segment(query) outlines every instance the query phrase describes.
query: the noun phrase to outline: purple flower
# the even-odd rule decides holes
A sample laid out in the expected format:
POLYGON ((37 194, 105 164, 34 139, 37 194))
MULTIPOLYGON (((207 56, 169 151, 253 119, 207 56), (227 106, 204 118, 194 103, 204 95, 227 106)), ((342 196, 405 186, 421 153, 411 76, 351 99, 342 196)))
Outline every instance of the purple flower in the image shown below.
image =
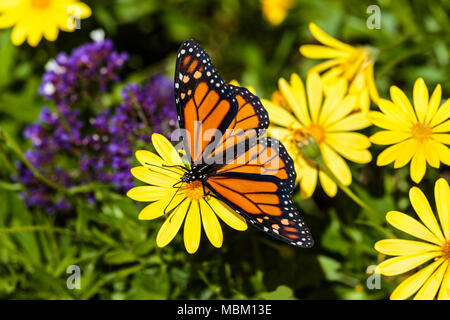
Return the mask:
POLYGON ((118 73, 128 58, 127 53, 119 53, 115 51, 111 40, 105 40, 85 44, 75 49, 70 56, 64 53, 59 54, 54 61, 47 63, 47 71, 44 75, 39 90, 40 94, 46 98, 53 101, 58 105, 64 103, 72 105, 82 99, 88 97, 92 99, 96 97, 101 93, 106 91, 109 84, 119 80, 118 73))
MULTIPOLYGON (((114 108, 107 109, 92 115, 92 111, 77 108, 81 106, 92 106, 99 97, 108 90, 108 84, 119 80, 118 73, 127 58, 127 54, 115 52, 112 43, 108 40, 85 44, 74 50, 70 56, 62 52, 49 64, 40 87, 41 94, 55 103, 55 109, 43 107, 38 121, 28 126, 24 131, 24 137, 31 140, 32 148, 26 152, 26 157, 47 179, 67 188, 98 182, 108 184, 118 192, 123 192, 133 187, 133 179, 130 173, 134 150, 141 144, 149 143, 151 134, 157 132, 169 135, 176 125, 176 115, 173 88, 173 82, 163 75, 154 75, 143 85, 127 84, 122 92, 123 102, 114 108)), ((21 195, 28 206, 42 208, 50 213, 72 210, 71 199, 64 194, 59 194, 35 178, 31 171, 23 164, 18 164, 18 178, 27 188, 21 195)), ((85 195, 88 203, 96 203, 95 194, 91 191, 85 195)))

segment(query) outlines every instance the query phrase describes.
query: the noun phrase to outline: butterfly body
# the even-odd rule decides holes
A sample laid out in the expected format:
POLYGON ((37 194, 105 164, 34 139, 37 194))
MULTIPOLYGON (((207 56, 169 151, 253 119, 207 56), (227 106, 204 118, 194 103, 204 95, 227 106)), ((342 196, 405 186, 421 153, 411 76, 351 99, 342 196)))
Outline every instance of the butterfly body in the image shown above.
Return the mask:
POLYGON ((202 183, 204 194, 216 197, 240 214, 250 223, 273 237, 295 246, 310 247, 314 244, 308 228, 301 218, 292 200, 291 194, 295 186, 296 175, 293 162, 283 146, 278 140, 263 136, 269 124, 268 115, 257 96, 244 88, 227 84, 218 74, 205 51, 194 40, 188 40, 182 44, 178 52, 175 73, 175 98, 180 129, 184 129, 182 133, 185 151, 190 164, 182 178, 182 182, 188 185, 202 183))
POLYGON ((208 177, 209 176, 205 173, 208 171, 209 167, 207 166, 197 166, 193 165, 191 169, 185 172, 182 177, 182 181, 186 183, 190 183, 196 181, 200 181, 203 185, 208 177))

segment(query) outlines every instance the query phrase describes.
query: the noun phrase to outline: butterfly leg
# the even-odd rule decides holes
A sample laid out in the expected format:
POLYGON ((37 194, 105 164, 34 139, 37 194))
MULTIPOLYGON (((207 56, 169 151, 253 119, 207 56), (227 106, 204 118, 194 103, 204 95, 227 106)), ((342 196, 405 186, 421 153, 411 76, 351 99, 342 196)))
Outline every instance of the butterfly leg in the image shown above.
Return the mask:
POLYGON ((180 181, 175 184, 174 185, 174 186, 179 183, 181 182, 180 186, 177 189, 170 200, 167 205, 164 209, 164 216, 167 218, 171 212, 177 208, 183 201, 182 201, 169 211, 167 211, 170 205, 175 197, 179 191, 182 185, 182 181, 180 181))

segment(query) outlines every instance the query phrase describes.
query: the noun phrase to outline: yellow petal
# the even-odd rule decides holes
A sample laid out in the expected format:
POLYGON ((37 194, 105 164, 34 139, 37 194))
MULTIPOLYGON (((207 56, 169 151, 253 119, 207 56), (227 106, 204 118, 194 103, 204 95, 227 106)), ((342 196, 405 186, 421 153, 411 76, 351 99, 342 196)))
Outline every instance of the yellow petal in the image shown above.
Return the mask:
POLYGON ((145 150, 137 150, 135 154, 137 160, 144 166, 159 166, 163 164, 165 162, 162 158, 155 154, 149 151, 145 150))
POLYGON ((321 110, 318 122, 321 124, 324 124, 328 122, 328 118, 335 113, 338 113, 338 106, 341 102, 344 96, 347 91, 347 83, 344 79, 340 79, 326 97, 321 110))
POLYGON ((305 126, 308 126, 311 122, 308 111, 304 86, 302 81, 300 77, 296 74, 291 74, 291 85, 290 87, 286 80, 282 79, 279 80, 279 87, 281 92, 299 121, 305 126))
POLYGON ((450 120, 448 120, 436 126, 432 129, 433 133, 443 133, 450 132, 450 120))
POLYGON ((82 2, 76 2, 74 5, 78 8, 77 12, 79 15, 81 19, 83 19, 87 18, 91 16, 92 12, 89 6, 82 2))
POLYGON ((433 144, 433 149, 435 149, 439 155, 440 161, 449 166, 450 166, 450 149, 446 146, 441 143, 437 142, 430 138, 429 143, 433 144))
POLYGON ((414 298, 414 300, 433 300, 437 293, 444 277, 444 275, 448 265, 448 261, 444 261, 436 271, 431 275, 418 292, 414 298))
POLYGON ((369 91, 370 96, 372 100, 375 104, 377 104, 379 99, 379 95, 375 82, 374 73, 373 68, 374 70, 374 65, 372 62, 365 70, 365 77, 369 91))
POLYGON ((408 120, 407 115, 402 108, 388 100, 384 99, 379 99, 378 101, 378 105, 380 109, 389 119, 390 120, 396 123, 401 123, 401 127, 404 128, 410 129, 412 127, 412 123, 408 120))
POLYGON ((352 179, 351 172, 346 162, 334 151, 326 144, 321 144, 320 149, 325 162, 331 171, 343 184, 347 186, 351 184, 352 179))
POLYGON ((319 117, 320 109, 322 102, 322 87, 320 78, 317 73, 309 73, 307 77, 306 86, 307 84, 307 93, 309 104, 310 113, 311 115, 311 119, 313 123, 317 123, 319 117))
POLYGON ((346 60, 344 59, 336 58, 338 59, 333 59, 327 60, 314 66, 311 68, 310 68, 308 72, 315 72, 320 73, 328 69, 344 62, 346 60))
POLYGON ((411 187, 409 194, 410 201, 415 211, 421 220, 424 224, 440 241, 445 241, 441 231, 437 221, 433 213, 430 205, 427 199, 423 193, 420 189, 416 187, 411 187))
POLYGON ((334 112, 329 113, 326 117, 325 115, 322 120, 325 127, 334 126, 332 125, 345 117, 353 110, 354 110, 357 105, 357 97, 354 95, 349 95, 344 98, 335 109, 334 112))
POLYGON ((58 33, 59 32, 57 26, 54 24, 48 23, 43 26, 43 33, 45 37, 48 41, 54 41, 57 39, 58 33))
POLYGON ((346 148, 350 148, 360 150, 370 148, 371 144, 368 138, 364 135, 359 133, 353 132, 344 132, 340 133, 331 133, 327 134, 326 139, 331 139, 329 144, 333 145, 334 148, 336 143, 346 148))
POLYGON ((313 167, 307 166, 303 166, 301 170, 302 174, 300 182, 300 194, 304 200, 312 196, 316 187, 317 183, 318 171, 313 167))
POLYGON ((329 132, 336 131, 351 131, 360 130, 370 126, 371 124, 365 114, 361 112, 356 113, 352 114, 351 115, 329 126, 327 129, 329 132))
MULTIPOLYGON (((330 69, 325 72, 321 75, 321 81, 324 87, 323 91, 324 90, 325 94, 332 91, 334 86, 338 80, 339 81, 342 78, 343 74, 343 67, 341 66, 337 66, 335 67, 330 69)), ((310 73, 314 73, 314 69, 310 69, 307 73, 308 76, 310 73)), ((347 62, 346 61, 345 57, 344 59, 337 59, 335 60, 339 60, 343 63, 347 62)))
POLYGON ((336 151, 347 159, 354 162, 359 163, 367 163, 371 161, 372 157, 371 153, 367 150, 366 151, 367 147, 361 147, 369 143, 367 138, 363 136, 367 141, 360 141, 358 145, 357 141, 359 141, 352 137, 346 139, 345 134, 352 134, 350 133, 345 133, 341 134, 331 134, 327 135, 326 142, 328 145, 332 145, 336 151), (350 144, 351 140, 355 143, 350 144))
POLYGON ((423 79, 422 78, 418 78, 415 83, 413 90, 413 95, 414 105, 417 116, 418 119, 420 123, 424 123, 427 112, 428 103, 429 95, 428 90, 423 79))
POLYGON ((192 201, 187 214, 186 219, 184 226, 184 235, 183 235, 185 247, 188 253, 192 254, 196 252, 199 246, 201 235, 201 221, 198 201, 192 201))
POLYGON ((315 59, 321 59, 338 58, 347 57, 349 54, 346 52, 327 47, 320 45, 302 45, 300 48, 300 53, 304 56, 308 58, 315 59))
POLYGON ((417 123, 417 118, 413 108, 410 102, 402 90, 395 86, 391 86, 390 91, 391 98, 394 103, 401 107, 401 108, 408 116, 409 121, 412 123, 417 123))
POLYGON ((213 246, 219 248, 222 246, 223 240, 223 235, 221 227, 216 215, 209 205, 205 200, 199 201, 202 221, 207 237, 213 246))
POLYGON ((425 174, 426 170, 426 161, 423 148, 418 147, 417 151, 412 159, 410 167, 410 175, 412 179, 415 183, 419 183, 422 179, 425 174))
POLYGON ((407 299, 420 289, 423 284, 431 275, 438 266, 442 264, 443 260, 439 259, 439 260, 434 262, 429 265, 406 279, 399 284, 391 294, 390 299, 395 300, 403 300, 407 299))
POLYGON ((316 39, 323 44, 340 50, 353 52, 354 48, 353 47, 342 42, 330 36, 317 26, 315 23, 311 22, 309 25, 309 28, 311 32, 316 39))
POLYGON ((442 91, 441 86, 442 85, 438 84, 435 89, 432 95, 428 104, 428 108, 424 123, 427 124, 431 121, 435 115, 441 102, 442 91))
POLYGON ((357 105, 360 110, 364 113, 365 113, 369 112, 370 106, 370 99, 368 90, 364 89, 366 90, 361 91, 358 101, 359 105, 357 105))
POLYGON ((432 119, 430 123, 430 126, 434 127, 445 121, 449 119, 450 115, 450 99, 447 99, 439 108, 432 119))
POLYGON ((450 300, 450 263, 447 267, 447 271, 445 273, 444 278, 442 282, 441 288, 438 295, 438 300, 450 300))
POLYGON ((322 187, 324 191, 329 197, 333 197, 336 195, 337 191, 337 185, 326 173, 321 170, 319 172, 319 179, 322 187))
POLYGON ((377 160, 377 166, 383 166, 387 165, 396 160, 397 156, 398 156, 399 144, 395 144, 395 145, 389 147, 384 150, 378 155, 377 160))
POLYGON ((397 121, 396 120, 391 118, 380 112, 376 111, 370 111, 367 115, 368 118, 372 123, 381 128, 393 131, 401 131, 410 132, 410 127, 405 124, 405 123, 397 121))
POLYGON ((135 187, 131 189, 127 192, 127 196, 132 199, 138 201, 144 201, 146 202, 155 201, 167 196, 170 194, 173 194, 174 189, 172 188, 153 186, 138 186, 140 187, 135 187))
POLYGON ((29 30, 28 37, 27 41, 30 46, 35 47, 37 46, 42 38, 43 34, 41 23, 40 21, 36 20, 31 26, 29 30))
POLYGON ((432 138, 437 141, 444 144, 450 144, 450 134, 432 134, 431 137, 432 138))
POLYGON ((183 174, 183 172, 180 168, 167 164, 162 158, 155 154, 149 151, 145 150, 138 150, 135 154, 136 158, 143 166, 147 167, 152 170, 172 177, 176 179, 180 179, 183 174))
POLYGON ((164 208, 166 207, 167 203, 164 198, 164 200, 159 200, 152 203, 146 206, 139 214, 138 220, 152 220, 157 218, 163 215, 164 213, 164 208))
POLYGON ((396 211, 391 211, 386 214, 386 219, 390 224, 396 228, 417 238, 430 242, 434 243, 440 246, 443 244, 432 232, 419 222, 415 219, 403 213, 396 211))
POLYGON ((188 209, 190 205, 190 201, 187 199, 181 203, 165 221, 161 227, 157 235, 156 242, 158 247, 163 247, 170 243, 173 239, 177 233, 181 226, 186 215, 188 209))
POLYGON ((19 17, 14 12, 8 11, 9 12, 4 12, 1 14, 0 15, 0 29, 10 28, 16 24, 19 17))
MULTIPOLYGON (((283 142, 283 143, 288 141, 288 139, 291 135, 291 131, 287 129, 279 127, 271 126, 268 129, 268 134, 269 136, 274 138, 283 142)), ((285 147, 288 147, 288 143, 286 143, 285 147)))
POLYGON ((380 145, 386 145, 395 144, 403 141, 411 137, 411 134, 406 132, 394 131, 379 131, 374 134, 370 137, 370 141, 373 143, 380 145))
POLYGON ((435 168, 439 168, 440 166, 439 155, 437 151, 434 147, 434 144, 428 140, 426 140, 422 142, 425 158, 428 164, 431 166, 435 168))
POLYGON ((407 272, 438 256, 442 254, 441 252, 428 252, 426 253, 421 253, 409 255, 401 256, 389 259, 384 261, 377 266, 381 274, 388 276, 393 276, 407 272))
POLYGON ((159 172, 156 172, 147 167, 140 166, 138 167, 131 168, 131 172, 134 177, 148 184, 163 187, 173 187, 174 184, 180 181, 180 179, 176 179, 166 174, 163 174, 159 172))
POLYGON ((21 21, 15 25, 12 31, 11 36, 12 43, 17 46, 21 45, 25 40, 27 37, 29 30, 29 26, 21 21))
POLYGON ((213 210, 219 218, 232 228, 239 231, 243 231, 247 229, 247 224, 245 218, 237 213, 223 202, 212 197, 207 201, 213 210))
POLYGON ((153 133, 155 134, 152 134, 152 143, 158 153, 162 158, 164 161, 171 165, 183 165, 183 163, 179 154, 167 138, 166 138, 162 135, 157 133, 153 133))
POLYGON ((300 125, 298 121, 285 109, 265 99, 261 99, 261 101, 268 113, 270 121, 275 124, 279 125, 283 127, 299 127, 300 125))
POLYGON ((441 247, 431 244, 423 242, 409 240, 397 239, 387 239, 379 241, 375 244, 375 249, 379 252, 388 255, 400 256, 401 255, 409 255, 428 252, 435 251, 437 252, 441 251, 441 247))
POLYGON ((448 183, 444 178, 440 178, 436 183, 434 188, 435 200, 437 210, 440 222, 444 235, 447 240, 450 240, 450 189, 448 183))
POLYGON ((343 144, 338 143, 333 144, 329 143, 329 139, 327 137, 327 143, 334 146, 332 147, 341 155, 345 158, 356 163, 368 163, 372 160, 372 156, 370 152, 367 150, 354 149, 346 146, 341 145, 343 144))
POLYGON ((398 148, 396 158, 394 165, 394 168, 399 168, 405 166, 411 159, 417 151, 419 146, 419 142, 415 139, 409 139, 407 140, 402 142, 398 144, 398 148))
POLYGON ((139 220, 151 220, 159 217, 163 215, 167 215, 182 202, 185 198, 184 194, 178 194, 174 196, 175 191, 166 196, 150 204, 143 208, 138 217, 139 220))

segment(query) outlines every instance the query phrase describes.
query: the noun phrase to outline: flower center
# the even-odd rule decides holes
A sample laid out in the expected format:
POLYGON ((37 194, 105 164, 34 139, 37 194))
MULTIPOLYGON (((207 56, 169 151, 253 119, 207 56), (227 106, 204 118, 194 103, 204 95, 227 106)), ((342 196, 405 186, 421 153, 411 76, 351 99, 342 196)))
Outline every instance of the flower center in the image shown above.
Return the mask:
POLYGON ((201 181, 197 180, 186 184, 184 192, 185 192, 186 197, 190 198, 192 200, 199 200, 203 198, 204 196, 203 185, 201 181))
POLYGON ((301 148, 309 144, 311 137, 311 136, 308 132, 308 131, 303 128, 299 128, 295 129, 292 129, 290 138, 293 143, 298 147, 301 148))
POLYGON ((313 124, 308 128, 311 135, 316 141, 318 143, 320 143, 324 141, 325 137, 325 132, 323 128, 319 125, 313 124))
POLYGON ((443 256, 447 259, 450 260, 450 240, 448 240, 442 247, 443 256))
POLYGON ((432 129, 428 126, 421 123, 418 123, 412 127, 411 132, 412 134, 417 140, 422 141, 423 141, 429 138, 429 137, 432 133, 432 129))
POLYGON ((44 9, 50 6, 51 0, 31 0, 31 6, 37 9, 44 9))

